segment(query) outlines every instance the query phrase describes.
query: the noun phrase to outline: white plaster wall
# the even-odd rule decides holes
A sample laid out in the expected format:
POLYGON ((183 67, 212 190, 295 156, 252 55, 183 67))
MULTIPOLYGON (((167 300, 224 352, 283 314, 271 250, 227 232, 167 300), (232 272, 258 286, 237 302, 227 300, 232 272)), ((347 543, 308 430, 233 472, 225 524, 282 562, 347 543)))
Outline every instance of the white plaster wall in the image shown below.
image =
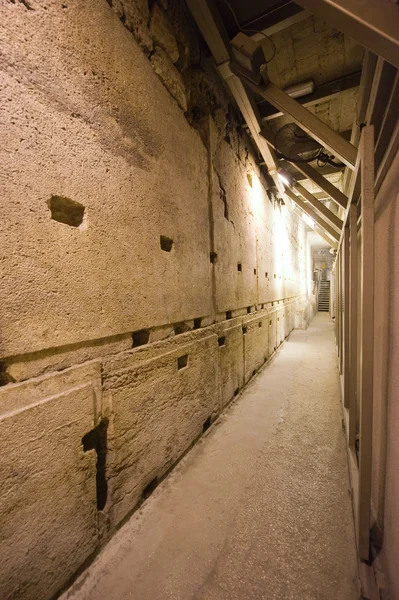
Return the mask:
POLYGON ((379 531, 383 530, 382 549, 377 559, 377 565, 381 568, 384 579, 381 583, 388 597, 393 599, 399 597, 399 577, 397 567, 399 563, 399 427, 399 329, 398 325, 399 313, 399 191, 399 154, 397 154, 376 199, 375 212, 375 273, 374 380, 374 390, 372 498, 372 515, 377 524, 379 531))

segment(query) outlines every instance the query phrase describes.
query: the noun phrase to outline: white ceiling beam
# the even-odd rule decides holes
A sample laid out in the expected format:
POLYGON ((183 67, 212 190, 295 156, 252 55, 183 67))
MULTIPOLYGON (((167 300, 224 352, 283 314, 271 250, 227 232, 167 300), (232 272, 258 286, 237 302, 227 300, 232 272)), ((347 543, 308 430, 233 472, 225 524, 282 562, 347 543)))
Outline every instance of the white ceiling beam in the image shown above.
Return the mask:
MULTIPOLYGON (((312 113, 270 81, 267 85, 257 85, 249 80, 245 79, 245 83, 254 93, 268 101, 280 111, 288 115, 307 133, 327 149, 335 156, 339 158, 350 168, 354 169, 356 163, 357 149, 348 142, 337 132, 332 129, 312 113)), ((231 70, 235 72, 235 67, 231 64, 231 70)), ((237 76, 240 73, 236 71, 237 76)))
MULTIPOLYGON (((336 187, 308 163, 292 163, 291 164, 308 178, 312 180, 319 188, 327 193, 329 197, 345 210, 348 204, 348 198, 336 187)), ((274 143, 274 135, 266 126, 262 126, 261 130, 261 134, 272 147, 275 148, 274 143)))
POLYGON ((316 223, 330 236, 335 240, 339 242, 340 234, 335 231, 332 226, 331 226, 325 221, 303 200, 293 192, 290 188, 286 187, 285 192, 295 204, 297 204, 301 210, 305 213, 316 223))
POLYGON ((383 58, 391 64, 399 68, 399 5, 388 0, 296 0, 296 2, 306 10, 319 17, 343 33, 348 35, 362 45, 383 58))
MULTIPOLYGON (((277 169, 274 154, 268 145, 259 133, 261 126, 260 119, 256 111, 256 107, 242 81, 230 71, 230 45, 229 38, 212 0, 186 0, 190 10, 200 30, 212 53, 220 73, 228 85, 247 124, 253 138, 265 162, 266 166, 280 193, 284 195, 284 187, 277 175, 277 169)), ((289 199, 287 203, 290 206, 289 199)))
POLYGON ((320 227, 318 227, 316 223, 310 225, 307 221, 304 220, 304 213, 295 205, 294 204, 293 212, 295 212, 304 222, 308 227, 310 227, 323 239, 332 247, 336 249, 337 249, 338 245, 336 241, 331 239, 320 227))
POLYGON ((286 29, 291 26, 302 21, 311 16, 312 15, 308 11, 302 10, 300 12, 290 16, 266 28, 261 30, 262 33, 256 33, 251 36, 254 41, 260 42, 264 39, 264 35, 270 36, 279 32, 286 29))
POLYGON ((293 186, 295 190, 306 200, 323 216, 327 219, 338 232, 341 232, 343 225, 343 221, 336 215, 331 211, 319 200, 305 188, 299 183, 294 183, 293 186))

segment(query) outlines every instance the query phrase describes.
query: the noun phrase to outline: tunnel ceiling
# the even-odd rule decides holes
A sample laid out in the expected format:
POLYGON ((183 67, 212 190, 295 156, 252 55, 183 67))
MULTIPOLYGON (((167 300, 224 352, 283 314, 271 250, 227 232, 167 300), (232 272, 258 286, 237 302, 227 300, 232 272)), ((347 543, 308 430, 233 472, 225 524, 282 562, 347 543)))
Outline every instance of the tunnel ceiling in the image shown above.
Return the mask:
MULTIPOLYGON (((294 2, 287 0, 264 0, 260 2, 256 0, 228 0, 216 0, 215 4, 231 40, 238 32, 237 20, 241 28, 260 42, 262 36, 256 36, 255 31, 262 31, 271 38, 273 42, 268 42, 265 37, 265 55, 271 56, 275 44, 275 54, 268 64, 268 74, 272 82, 282 89, 311 80, 314 84, 314 92, 297 99, 333 129, 349 140, 352 127, 359 90, 363 56, 363 47, 319 18, 312 15, 304 10, 294 2)), ((261 118, 274 133, 287 123, 291 122, 291 118, 281 114, 267 101, 257 98, 256 101, 261 118)), ((313 165, 336 184, 340 183, 335 174, 340 174, 342 170, 329 167, 323 169, 313 165)))

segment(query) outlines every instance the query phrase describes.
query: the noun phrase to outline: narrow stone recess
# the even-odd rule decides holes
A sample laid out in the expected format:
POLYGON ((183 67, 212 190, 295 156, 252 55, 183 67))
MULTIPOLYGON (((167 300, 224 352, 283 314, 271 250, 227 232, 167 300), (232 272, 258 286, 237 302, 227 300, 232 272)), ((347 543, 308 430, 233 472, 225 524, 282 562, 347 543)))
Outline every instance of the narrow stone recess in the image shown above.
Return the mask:
POLYGON ((15 382, 14 378, 10 376, 7 370, 6 363, 5 365, 4 361, 0 361, 0 386, 4 386, 10 383, 11 383, 15 382))
POLYGON ((104 509, 107 501, 108 491, 108 486, 106 476, 107 441, 107 433, 109 422, 108 418, 103 418, 97 426, 83 436, 82 443, 84 452, 95 450, 97 455, 96 472, 96 485, 97 509, 100 511, 104 509))
POLYGON ((216 262, 217 258, 217 253, 215 252, 210 252, 210 261, 213 265, 216 262))
POLYGON ((189 355, 187 354, 178 358, 177 365, 178 363, 178 368, 179 370, 184 368, 188 366, 188 359, 189 355))
POLYGON ((56 221, 73 227, 79 227, 83 221, 85 211, 85 207, 80 203, 63 196, 52 195, 48 202, 51 213, 51 218, 56 221))
POLYGON ((133 348, 147 344, 149 340, 150 334, 150 330, 146 329, 142 329, 144 330, 140 330, 133 332, 132 337, 133 344, 132 345, 133 348))
POLYGON ((211 425, 211 416, 209 416, 206 420, 203 425, 203 434, 211 425))
POLYGON ((150 481, 148 485, 144 488, 143 493, 142 492, 143 499, 145 499, 149 498, 156 488, 158 484, 158 478, 156 477, 150 481))
POLYGON ((218 343, 219 347, 225 346, 225 338, 226 340, 225 336, 223 336, 218 338, 218 343))
POLYGON ((193 329, 197 329, 201 328, 202 320, 202 318, 197 318, 193 320, 195 321, 194 322, 193 329))
POLYGON ((163 251, 167 252, 171 252, 171 251, 173 247, 173 243, 174 243, 172 239, 162 235, 160 237, 160 246, 163 251))

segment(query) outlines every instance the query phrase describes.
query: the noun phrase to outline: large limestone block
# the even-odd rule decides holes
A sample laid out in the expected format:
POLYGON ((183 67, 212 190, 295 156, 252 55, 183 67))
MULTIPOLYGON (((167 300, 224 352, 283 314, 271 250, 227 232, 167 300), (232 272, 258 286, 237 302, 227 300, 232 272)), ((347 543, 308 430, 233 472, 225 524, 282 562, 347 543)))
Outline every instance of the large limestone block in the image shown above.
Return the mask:
POLYGON ((243 346, 242 318, 234 319, 231 323, 227 321, 223 323, 218 331, 219 359, 221 394, 221 407, 224 408, 232 399, 244 385, 244 378, 243 367, 244 363, 243 346))
POLYGON ((237 157, 228 143, 222 141, 215 155, 214 168, 212 176, 212 197, 214 236, 214 247, 217 257, 214 265, 216 284, 216 298, 217 312, 221 312, 255 305, 257 301, 257 273, 255 217, 253 211, 253 198, 244 167, 237 157))
POLYGON ((200 434, 206 420, 216 415, 219 410, 218 355, 217 335, 211 334, 205 338, 171 347, 170 351, 148 360, 137 361, 135 352, 125 356, 121 355, 119 370, 116 359, 113 364, 115 370, 110 372, 109 367, 104 374, 104 390, 107 404, 113 416, 110 423, 110 445, 112 456, 112 467, 110 473, 110 485, 112 492, 111 522, 117 525, 137 504, 148 484, 165 473, 200 434))
POLYGON ((124 25, 134 36, 136 40, 140 45, 145 53, 149 54, 153 48, 153 42, 148 27, 149 14, 148 1, 146 0, 107 0, 121 20, 124 25))
POLYGON ((163 49, 169 57, 172 62, 176 63, 179 58, 179 52, 178 47, 172 26, 162 8, 157 4, 155 4, 151 14, 150 31, 153 37, 155 44, 163 49))
POLYGON ((6 100, 0 125, 0 160, 5 176, 0 211, 2 246, 0 301, 0 356, 11 356, 76 343, 209 315, 212 311, 208 205, 207 152, 196 132, 190 127, 179 107, 154 73, 149 60, 106 2, 71 0, 65 3, 51 3, 51 10, 27 10, 23 3, 0 3, 2 56, 0 76, 6 100), (85 218, 79 228, 53 219, 48 202, 53 195, 82 204, 85 218), (170 253, 161 249, 160 236, 168 237, 174 242, 170 253), (49 32, 57 30, 56 44, 49 32))
POLYGON ((243 332, 245 378, 245 382, 248 382, 258 369, 262 366, 269 356, 268 347, 269 334, 268 329, 268 316, 266 313, 264 316, 255 318, 246 318, 243 322, 242 326, 243 332))
POLYGON ((8 386, 0 391, 0 453, 2 457, 0 496, 0 553, 2 560, 0 576, 0 597, 5 600, 46 600, 52 597, 69 579, 94 550, 97 542, 96 477, 96 458, 94 452, 84 452, 81 439, 95 425, 96 388, 99 382, 90 379, 96 372, 96 365, 91 365, 29 382, 8 386))
POLYGON ((278 346, 284 341, 285 337, 285 310, 283 307, 279 307, 276 312, 277 324, 277 346, 278 346))
POLYGON ((268 310, 269 333, 268 338, 269 356, 271 356, 276 349, 278 345, 277 340, 277 313, 275 307, 268 310))
POLYGON ((171 95, 177 102, 179 106, 183 111, 187 111, 187 99, 184 80, 180 73, 172 63, 169 57, 163 49, 159 47, 156 47, 154 52, 151 57, 151 63, 155 72, 171 95))

